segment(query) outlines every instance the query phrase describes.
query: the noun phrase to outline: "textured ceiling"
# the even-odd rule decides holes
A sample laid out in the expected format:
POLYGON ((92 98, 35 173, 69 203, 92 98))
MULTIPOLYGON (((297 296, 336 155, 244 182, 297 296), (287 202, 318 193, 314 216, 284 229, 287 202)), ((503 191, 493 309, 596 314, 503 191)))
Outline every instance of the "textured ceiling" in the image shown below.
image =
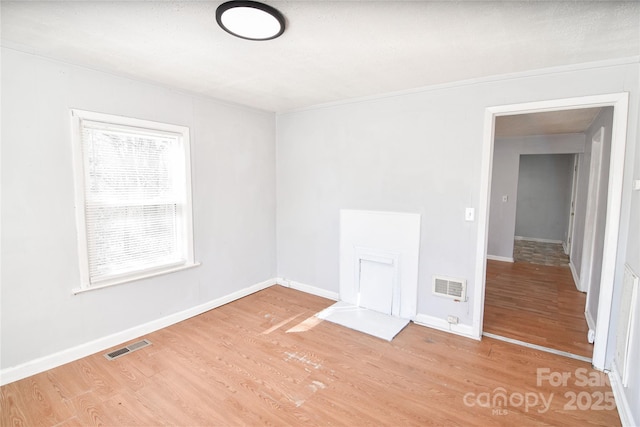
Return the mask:
POLYGON ((265 1, 282 11, 287 20, 287 31, 278 39, 266 42, 248 41, 234 38, 219 28, 215 21, 215 11, 220 1, 42 1, 1 2, 1 37, 4 46, 100 70, 136 78, 270 111, 284 111, 329 102, 485 76, 563 65, 640 55, 640 2, 579 2, 537 1, 533 2, 427 1, 265 1))
POLYGON ((584 109, 576 109, 557 111, 514 115, 497 117, 495 124, 495 137, 506 137, 579 133, 583 133, 587 130, 601 110, 603 108, 586 108, 584 109))

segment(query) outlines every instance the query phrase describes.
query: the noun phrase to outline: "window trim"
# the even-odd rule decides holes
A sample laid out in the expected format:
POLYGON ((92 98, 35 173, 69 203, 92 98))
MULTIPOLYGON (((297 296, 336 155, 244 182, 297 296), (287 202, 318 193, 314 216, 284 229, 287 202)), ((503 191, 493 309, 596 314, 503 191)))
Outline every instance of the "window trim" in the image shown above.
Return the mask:
POLYGON ((80 286, 71 290, 74 294, 103 288, 184 270, 200 265, 194 259, 193 215, 192 201, 190 135, 188 127, 140 119, 75 109, 71 109, 71 133, 74 173, 75 205, 78 256, 80 275, 80 286), (82 121, 98 122, 112 129, 134 128, 138 131, 148 131, 153 134, 167 134, 176 135, 180 138, 185 158, 185 200, 182 217, 183 221, 181 232, 185 237, 185 261, 128 273, 122 274, 98 281, 91 282, 89 267, 89 257, 85 208, 86 204, 85 193, 85 165, 83 153, 82 126, 82 121))

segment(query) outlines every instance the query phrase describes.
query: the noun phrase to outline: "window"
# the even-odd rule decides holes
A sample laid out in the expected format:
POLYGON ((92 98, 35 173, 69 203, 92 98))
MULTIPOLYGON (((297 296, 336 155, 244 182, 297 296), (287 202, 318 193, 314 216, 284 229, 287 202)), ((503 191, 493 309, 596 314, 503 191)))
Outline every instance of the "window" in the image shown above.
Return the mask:
POLYGON ((81 275, 81 291, 130 281, 194 266, 191 202, 189 132, 187 127, 171 125, 72 109, 74 153, 76 176, 76 204, 81 275))

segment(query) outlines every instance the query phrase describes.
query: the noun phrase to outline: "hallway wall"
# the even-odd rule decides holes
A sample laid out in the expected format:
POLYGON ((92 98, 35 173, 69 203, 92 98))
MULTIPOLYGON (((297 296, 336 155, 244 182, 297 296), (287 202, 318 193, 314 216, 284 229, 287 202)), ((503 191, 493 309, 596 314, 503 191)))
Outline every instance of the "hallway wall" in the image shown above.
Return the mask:
POLYGON ((573 172, 573 154, 560 154, 544 155, 521 155, 520 159, 518 180, 515 235, 521 237, 562 242, 567 240, 571 203, 571 195, 573 172))
POLYGON ((516 220, 518 197, 518 180, 521 155, 562 154, 579 153, 583 152, 585 143, 584 134, 561 134, 563 135, 532 136, 508 138, 496 138, 494 148, 493 168, 491 186, 488 245, 487 255, 506 260, 512 259, 513 255, 514 237, 516 233, 516 220), (503 202, 503 196, 507 196, 507 201, 503 202))

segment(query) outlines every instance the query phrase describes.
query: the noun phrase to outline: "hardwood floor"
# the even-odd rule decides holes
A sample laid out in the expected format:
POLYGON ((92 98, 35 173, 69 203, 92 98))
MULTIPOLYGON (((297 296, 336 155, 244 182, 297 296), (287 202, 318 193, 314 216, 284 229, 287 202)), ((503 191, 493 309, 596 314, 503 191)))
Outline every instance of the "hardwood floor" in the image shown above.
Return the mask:
POLYGON ((110 425, 114 426, 197 425, 387 425, 392 426, 417 425, 593 425, 612 426, 621 424, 615 409, 610 409, 610 387, 604 383, 604 375, 591 370, 589 364, 487 338, 477 341, 411 324, 390 343, 313 317, 313 315, 333 302, 283 287, 275 286, 144 337, 154 344, 110 362, 98 354, 1 387, 1 426, 55 426, 110 425), (569 374, 566 384, 556 384, 547 379, 569 374), (579 379, 586 375, 599 380, 586 385, 579 379), (578 408, 575 396, 584 394, 578 408))
POLYGON ((584 314, 586 295, 577 290, 568 266, 546 266, 522 262, 509 263, 489 260, 487 264, 487 274, 485 294, 485 307, 483 331, 591 358, 594 346, 587 341, 588 328, 584 314))

